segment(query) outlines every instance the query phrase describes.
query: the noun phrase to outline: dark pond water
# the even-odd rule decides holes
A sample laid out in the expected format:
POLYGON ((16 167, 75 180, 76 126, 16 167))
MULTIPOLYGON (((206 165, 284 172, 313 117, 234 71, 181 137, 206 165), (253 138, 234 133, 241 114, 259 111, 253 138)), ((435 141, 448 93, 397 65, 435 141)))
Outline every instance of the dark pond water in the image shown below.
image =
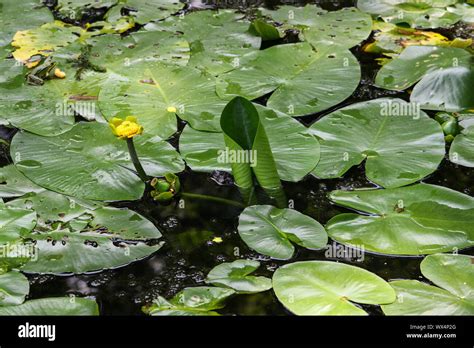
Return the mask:
MULTIPOLYGON (((107 315, 140 315, 142 306, 150 302, 159 294, 165 297, 171 297, 185 287, 204 285, 204 278, 208 271, 219 263, 239 258, 250 258, 260 260, 262 265, 258 273, 270 277, 276 268, 283 263, 262 256, 248 249, 238 235, 236 230, 240 209, 213 202, 187 199, 184 208, 177 205, 159 206, 148 200, 137 202, 125 202, 115 205, 129 207, 144 215, 158 226, 164 235, 165 246, 151 257, 122 268, 88 275, 67 276, 29 275, 31 286, 30 299, 71 294, 79 296, 94 296, 100 305, 101 313, 107 315), (215 237, 222 237, 223 243, 215 243, 211 241, 215 237)), ((285 183, 284 188, 288 198, 294 201, 295 209, 316 219, 324 225, 331 217, 347 210, 331 204, 326 194, 335 189, 345 189, 374 186, 365 177, 363 166, 351 170, 342 179, 322 181, 310 176, 298 183, 285 183)), ((338 259, 338 261, 353 264, 369 270, 388 280, 401 278, 410 279, 422 278, 419 271, 421 257, 389 257, 365 253, 363 261, 338 259)), ((238 200, 240 195, 233 185, 231 177, 227 173, 197 174, 188 170, 180 175, 185 191, 211 195, 238 200)), ((240 295, 231 299, 221 313, 243 315, 282 315, 289 314, 277 300, 272 291, 253 295, 240 295)), ((357 47, 352 50, 361 63, 363 78, 358 88, 350 98, 332 109, 356 102, 384 96, 394 96, 408 100, 408 94, 381 90, 371 86, 377 69, 374 56, 365 54, 357 47)), ((474 194, 474 170, 456 166, 445 159, 437 172, 422 181, 447 187, 470 195, 474 194)), ((308 1, 251 1, 241 2, 230 0, 206 3, 224 8, 236 8, 256 5, 270 7, 280 4, 304 5, 308 1)), ((311 251, 299 248, 291 261, 327 259, 324 251, 311 251)), ((332 10, 354 5, 354 1, 318 1, 321 7, 332 10)), ((299 119, 307 126, 332 110, 299 119)), ((3 164, 11 163, 7 149, 2 145, 0 159, 3 164)), ((462 28, 454 28, 442 33, 449 36, 462 34, 462 28)), ((378 306, 363 306, 371 314, 382 314, 378 306)), ((5 140, 11 138, 12 132, 3 128, 0 133, 5 140)), ((474 248, 461 252, 474 255, 474 248)))

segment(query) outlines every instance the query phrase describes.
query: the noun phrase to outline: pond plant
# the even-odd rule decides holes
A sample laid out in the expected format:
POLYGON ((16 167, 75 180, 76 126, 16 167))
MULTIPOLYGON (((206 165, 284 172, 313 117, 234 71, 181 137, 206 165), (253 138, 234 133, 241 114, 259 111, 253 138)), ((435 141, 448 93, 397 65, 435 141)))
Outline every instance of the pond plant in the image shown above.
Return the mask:
POLYGON ((280 314, 315 315, 474 315, 474 3, 469 0, 358 0, 350 6, 327 9, 322 5, 202 9, 175 0, 67 1, 3 0, 0 9, 0 162, 0 315, 93 315, 108 314, 185 315, 280 314), (106 297, 118 281, 143 288, 141 294, 123 295, 134 309, 109 310, 115 303, 106 297), (59 292, 65 281, 89 284, 59 292))

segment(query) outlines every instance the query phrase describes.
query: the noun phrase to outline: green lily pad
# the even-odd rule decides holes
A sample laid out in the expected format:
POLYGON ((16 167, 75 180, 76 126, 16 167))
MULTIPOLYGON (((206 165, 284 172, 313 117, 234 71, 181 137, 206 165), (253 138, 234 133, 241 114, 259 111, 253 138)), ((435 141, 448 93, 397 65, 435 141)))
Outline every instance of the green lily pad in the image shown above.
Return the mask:
POLYGON ((29 292, 29 283, 27 278, 22 274, 15 271, 0 274, 0 306, 18 305, 24 302, 25 297, 29 292))
POLYGON ((324 110, 341 102, 351 95, 358 85, 360 78, 360 67, 355 57, 346 49, 335 46, 325 45, 318 46, 315 51, 308 43, 277 45, 255 53, 244 65, 226 73, 219 75, 216 86, 217 94, 222 98, 229 99, 234 96, 241 96, 251 100, 272 92, 266 106, 292 116, 307 115, 324 110))
POLYGON ((355 303, 376 305, 390 303, 396 300, 395 292, 388 283, 375 274, 361 268, 340 263, 325 261, 304 261, 285 265, 277 269, 273 277, 273 288, 278 299, 290 311, 298 315, 368 315, 365 311, 355 303))
POLYGON ((143 310, 148 314, 154 316, 214 316, 219 315, 215 310, 224 307, 224 301, 231 295, 235 294, 235 290, 216 287, 192 287, 190 288, 186 288, 171 299, 167 300, 160 296, 154 301, 153 305, 143 310))
POLYGON ((44 190, 43 188, 35 184, 30 180, 23 175, 14 165, 8 165, 0 168, 0 197, 4 198, 17 197, 21 196, 27 193, 34 192, 39 192, 44 190))
POLYGON ((68 297, 63 298, 59 297, 57 298, 48 298, 32 300, 27 301, 21 305, 0 307, 0 316, 56 316, 60 315, 65 316, 86 316, 99 315, 99 311, 97 303, 93 300, 84 298, 68 297))
POLYGON ((114 74, 103 84, 99 97, 99 105, 102 112, 107 119, 118 116, 136 115, 139 121, 150 134, 157 135, 164 139, 169 137, 176 132, 177 123, 175 114, 189 122, 193 128, 203 130, 216 131, 220 130, 219 121, 220 115, 226 103, 215 94, 215 79, 211 76, 204 74, 199 70, 187 67, 171 67, 151 62, 143 62, 129 67, 126 72, 127 76, 114 74))
POLYGON ((391 304, 382 306, 383 312, 387 315, 474 315, 474 265, 472 256, 461 255, 437 254, 428 256, 423 260, 420 266, 422 274, 431 281, 438 287, 414 280, 402 280, 390 282, 390 285, 397 291, 397 301, 391 304))
POLYGON ((251 276, 249 275, 259 268, 260 264, 258 261, 250 260, 236 260, 236 261, 219 264, 209 272, 206 279, 206 283, 218 286, 230 288, 239 293, 255 293, 268 290, 272 288, 271 280, 265 277, 257 276, 251 276))
POLYGON ((0 244, 11 242, 19 239, 22 235, 26 234, 31 231, 34 227, 36 223, 36 213, 29 209, 10 208, 2 205, 0 208, 0 244))
MULTIPOLYGON (((290 117, 262 106, 255 104, 269 141, 271 150, 274 158, 279 176, 282 180, 296 182, 300 180, 315 167, 319 159, 319 144, 316 138, 301 123, 290 117)), ((211 172, 215 170, 230 171, 230 164, 222 160, 226 148, 223 134, 198 131, 186 125, 180 137, 180 152, 189 167, 195 171, 211 172)))
MULTIPOLYGON (((75 125, 73 129, 56 137, 43 137, 23 132, 18 133, 11 142, 11 153, 17 168, 30 179, 37 184, 51 190, 80 198, 96 200, 131 200, 140 198, 143 194, 144 184, 134 172, 133 166, 128 153, 126 142, 116 138, 106 124, 81 122, 75 125)), ((136 150, 146 172, 153 176, 160 176, 170 172, 181 172, 184 168, 184 164, 179 155, 172 146, 159 138, 144 134, 135 138, 136 150)))
MULTIPOLYGON (((423 78, 414 88, 409 100, 414 103, 418 103, 422 109, 431 110, 441 110, 454 112, 474 108, 474 94, 471 92, 474 87, 474 69, 465 67, 453 67, 427 73, 423 78)), ((472 58, 474 63, 474 55, 472 58)))
POLYGON ((457 135, 451 145, 449 153, 449 158, 451 162, 468 167, 474 167, 474 114, 460 114, 458 120, 459 118, 459 123, 462 128, 461 134, 457 135))
POLYGON ((303 39, 308 42, 317 46, 320 44, 334 44, 342 46, 346 48, 350 48, 358 44, 364 40, 370 35, 372 28, 371 16, 354 8, 344 8, 340 10, 328 12, 315 5, 309 4, 303 7, 282 6, 275 10, 260 9, 263 15, 268 16, 277 22, 283 24, 283 29, 296 28, 301 30, 303 39))
POLYGON ((0 26, 2 29, 0 36, 0 46, 4 46, 8 45, 16 32, 20 30, 24 30, 36 27, 49 22, 53 21, 53 16, 50 10, 43 6, 36 0, 25 0, 21 1, 11 0, 4 0, 0 9, 0 26))
POLYGON ((185 5, 178 0, 149 0, 145 1, 141 0, 121 0, 119 4, 111 8, 107 13, 105 17, 109 22, 115 22, 119 20, 123 17, 121 13, 124 11, 128 12, 128 16, 131 16, 137 23, 142 24, 155 20, 160 20, 166 18, 182 9, 185 5))
POLYGON ((189 43, 178 33, 162 31, 144 31, 142 30, 123 37, 120 35, 104 35, 91 38, 88 42, 93 45, 90 56, 93 63, 107 68, 107 71, 113 71, 119 74, 124 72, 131 66, 144 61, 149 62, 157 61, 168 64, 184 66, 188 63, 190 55, 189 43))
POLYGON ((409 46, 399 55, 394 59, 382 67, 377 74, 375 82, 376 86, 387 89, 401 91, 411 86, 422 79, 426 74, 443 69, 455 67, 464 67, 469 68, 473 59, 471 54, 464 49, 452 47, 422 46, 409 46))
POLYGON ((385 254, 408 255, 417 255, 438 253, 474 246, 474 199, 464 194, 439 186, 424 184, 418 184, 410 186, 392 189, 368 189, 349 191, 332 191, 329 199, 338 204, 370 215, 363 215, 352 213, 341 214, 334 217, 328 222, 326 228, 330 237, 338 242, 352 246, 362 247, 367 251, 385 254))
POLYGON ((246 244, 252 249, 262 254, 277 259, 289 259, 293 256, 295 249, 293 243, 309 249, 320 249, 326 246, 327 242, 327 235, 324 227, 315 220, 297 211, 290 209, 279 209, 269 205, 254 205, 246 208, 239 217, 239 223, 238 230, 239 234, 246 244))
POLYGON ((14 58, 21 62, 27 62, 32 56, 37 55, 48 56, 56 49, 60 47, 64 47, 72 43, 78 39, 77 33, 80 32, 81 28, 73 26, 71 26, 59 21, 50 22, 39 27, 17 32, 14 36, 11 45, 16 49, 13 53, 14 58))
POLYGON ((413 183, 434 172, 444 157, 445 151, 445 143, 443 133, 439 124, 415 106, 399 99, 382 98, 374 100, 353 104, 338 110, 322 118, 310 127, 313 134, 318 137, 320 144, 321 156, 313 174, 321 178, 333 178, 340 177, 349 170, 352 166, 361 164, 366 159, 366 175, 369 180, 384 187, 396 187, 413 183))
POLYGON ((407 24, 412 27, 427 28, 449 27, 462 19, 462 16, 452 12, 454 8, 452 5, 456 4, 459 0, 419 0, 415 1, 409 0, 358 0, 357 5, 360 10, 371 14, 375 17, 380 17, 388 22, 396 24, 407 24))
MULTIPOLYGON (((58 273, 81 273, 122 266, 150 255, 161 247, 161 243, 149 245, 143 242, 155 240, 161 237, 159 230, 149 221, 137 213, 127 209, 120 209, 109 207, 85 206, 83 201, 76 201, 71 198, 49 191, 33 193, 9 202, 7 206, 0 209, 0 214, 28 207, 33 210, 24 210, 34 214, 30 218, 31 224, 20 233, 16 230, 13 241, 23 241, 25 249, 29 246, 34 248, 30 259, 21 266, 21 270, 26 272, 60 274, 58 273)), ((2 230, 1 237, 5 236, 2 230)))
POLYGON ((163 30, 183 33, 183 38, 189 42, 191 50, 191 56, 189 64, 191 66, 215 75, 231 70, 237 66, 244 65, 246 61, 246 55, 259 49, 261 42, 261 37, 254 35, 249 31, 250 23, 243 14, 230 10, 221 10, 217 11, 200 11, 188 13, 184 16, 170 17, 164 21, 148 24, 145 28, 148 30, 163 30))

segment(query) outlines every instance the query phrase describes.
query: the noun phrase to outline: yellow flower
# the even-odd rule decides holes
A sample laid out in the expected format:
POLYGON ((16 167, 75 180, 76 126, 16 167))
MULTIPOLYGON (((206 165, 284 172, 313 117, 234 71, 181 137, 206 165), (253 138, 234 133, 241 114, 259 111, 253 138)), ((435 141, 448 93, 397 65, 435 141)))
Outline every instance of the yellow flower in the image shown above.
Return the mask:
POLYGON ((61 78, 62 79, 66 77, 66 73, 62 71, 58 68, 57 67, 54 71, 54 75, 58 78, 61 78))
POLYGON ((124 120, 114 117, 109 123, 113 133, 118 137, 122 139, 131 138, 137 135, 141 135, 143 131, 143 127, 137 123, 137 118, 133 116, 127 116, 124 120))
POLYGON ((215 237, 212 239, 212 243, 213 242, 218 244, 223 242, 223 239, 220 237, 215 237))
POLYGON ((177 109, 175 107, 171 106, 167 108, 167 112, 174 113, 178 112, 177 111, 177 109))

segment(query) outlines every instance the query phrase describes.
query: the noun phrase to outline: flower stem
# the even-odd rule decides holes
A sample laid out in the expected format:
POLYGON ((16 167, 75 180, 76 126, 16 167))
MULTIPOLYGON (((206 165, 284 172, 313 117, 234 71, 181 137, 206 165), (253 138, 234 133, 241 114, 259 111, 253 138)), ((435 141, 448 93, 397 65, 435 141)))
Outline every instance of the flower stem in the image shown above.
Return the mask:
POLYGON ((148 176, 144 170, 140 162, 134 145, 133 138, 128 138, 126 139, 129 153, 131 157, 132 162, 141 180, 145 183, 148 181, 148 176))
POLYGON ((214 196, 186 192, 182 192, 180 196, 184 197, 212 201, 226 204, 234 206, 241 208, 245 208, 245 205, 239 202, 218 197, 214 196))

